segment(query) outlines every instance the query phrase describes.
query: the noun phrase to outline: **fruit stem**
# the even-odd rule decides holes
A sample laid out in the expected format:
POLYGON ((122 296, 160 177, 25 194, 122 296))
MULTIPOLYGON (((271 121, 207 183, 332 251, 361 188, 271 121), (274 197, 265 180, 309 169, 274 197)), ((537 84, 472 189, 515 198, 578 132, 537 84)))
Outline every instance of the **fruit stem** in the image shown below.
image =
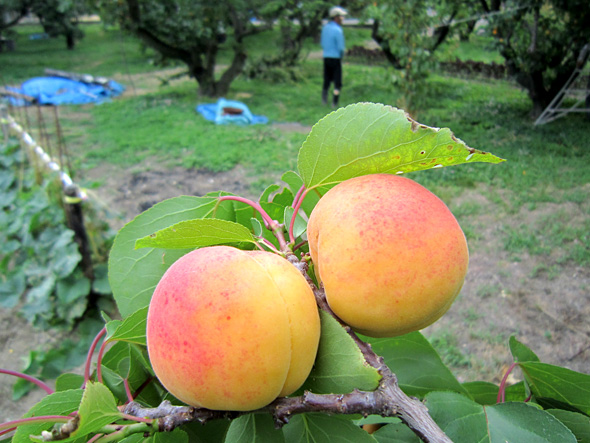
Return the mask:
POLYGON ((0 369, 0 373, 15 376, 26 380, 33 383, 44 390, 48 394, 54 393, 54 390, 44 382, 37 378, 20 372, 4 369, 0 369))

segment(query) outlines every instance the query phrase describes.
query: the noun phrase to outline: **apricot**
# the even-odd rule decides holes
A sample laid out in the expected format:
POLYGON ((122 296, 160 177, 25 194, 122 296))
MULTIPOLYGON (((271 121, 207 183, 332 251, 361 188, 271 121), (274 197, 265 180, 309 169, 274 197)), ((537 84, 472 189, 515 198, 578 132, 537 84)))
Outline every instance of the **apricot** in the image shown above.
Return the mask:
POLYGON ((410 179, 386 174, 373 174, 350 179, 337 185, 325 194, 311 213, 308 225, 308 239, 316 276, 323 284, 329 305, 336 315, 358 332, 372 337, 392 337, 422 329, 439 319, 449 308, 462 287, 468 267, 468 249, 464 234, 457 221, 446 205, 430 191, 410 179))
POLYGON ((150 360, 156 375, 166 389, 188 405, 216 410, 248 411, 263 407, 278 397, 289 395, 301 386, 311 371, 316 355, 320 336, 320 320, 314 296, 306 280, 294 266, 278 255, 261 251, 245 251, 225 246, 215 246, 195 250, 178 259, 165 273, 156 288, 150 303, 147 319, 147 345, 150 360))

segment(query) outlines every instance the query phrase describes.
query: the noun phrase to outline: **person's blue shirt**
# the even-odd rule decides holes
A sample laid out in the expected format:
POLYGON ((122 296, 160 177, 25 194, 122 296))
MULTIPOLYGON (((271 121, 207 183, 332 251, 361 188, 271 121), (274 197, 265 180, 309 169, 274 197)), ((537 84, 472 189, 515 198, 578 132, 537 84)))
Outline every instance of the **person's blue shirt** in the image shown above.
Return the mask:
POLYGON ((331 19, 322 29, 321 42, 323 50, 323 58, 342 58, 344 54, 345 44, 344 34, 341 26, 331 19))

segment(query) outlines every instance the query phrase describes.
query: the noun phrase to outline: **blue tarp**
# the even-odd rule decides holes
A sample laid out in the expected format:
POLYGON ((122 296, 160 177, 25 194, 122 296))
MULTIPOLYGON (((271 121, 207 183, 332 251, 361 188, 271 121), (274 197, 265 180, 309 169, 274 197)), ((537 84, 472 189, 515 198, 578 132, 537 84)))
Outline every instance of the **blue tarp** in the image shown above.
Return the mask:
MULTIPOLYGON (((36 77, 23 82, 19 88, 6 88, 12 91, 29 96, 34 97, 39 104, 46 105, 78 104, 95 103, 101 103, 113 97, 120 95, 124 90, 123 86, 112 80, 109 81, 106 87, 98 84, 86 83, 70 79, 59 77, 36 77)), ((24 100, 11 98, 13 105, 21 106, 27 104, 24 100)))
POLYGON ((252 114, 248 107, 243 103, 238 101, 228 100, 220 98, 217 103, 205 104, 200 104, 196 107, 196 111, 200 113, 204 118, 217 124, 236 124, 240 125, 261 124, 267 124, 269 119, 265 116, 252 114))

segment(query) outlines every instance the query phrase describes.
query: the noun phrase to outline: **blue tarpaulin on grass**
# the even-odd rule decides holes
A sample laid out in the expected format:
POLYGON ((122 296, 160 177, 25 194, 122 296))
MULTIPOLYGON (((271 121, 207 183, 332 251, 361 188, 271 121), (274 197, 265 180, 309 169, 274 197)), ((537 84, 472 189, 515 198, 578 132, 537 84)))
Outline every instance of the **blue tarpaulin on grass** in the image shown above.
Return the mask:
MULTIPOLYGON (((12 91, 35 98, 38 104, 46 105, 101 103, 121 94, 124 90, 123 86, 113 80, 109 80, 105 86, 97 84, 78 81, 61 77, 36 77, 23 82, 19 88, 12 87, 6 88, 12 91)), ((27 104, 23 99, 11 98, 12 104, 19 106, 27 104)))
POLYGON ((261 124, 267 124, 269 119, 265 116, 252 114, 248 107, 242 102, 220 98, 217 103, 205 104, 200 104, 196 107, 196 111, 200 113, 204 118, 217 124, 236 124, 240 125, 261 124))

